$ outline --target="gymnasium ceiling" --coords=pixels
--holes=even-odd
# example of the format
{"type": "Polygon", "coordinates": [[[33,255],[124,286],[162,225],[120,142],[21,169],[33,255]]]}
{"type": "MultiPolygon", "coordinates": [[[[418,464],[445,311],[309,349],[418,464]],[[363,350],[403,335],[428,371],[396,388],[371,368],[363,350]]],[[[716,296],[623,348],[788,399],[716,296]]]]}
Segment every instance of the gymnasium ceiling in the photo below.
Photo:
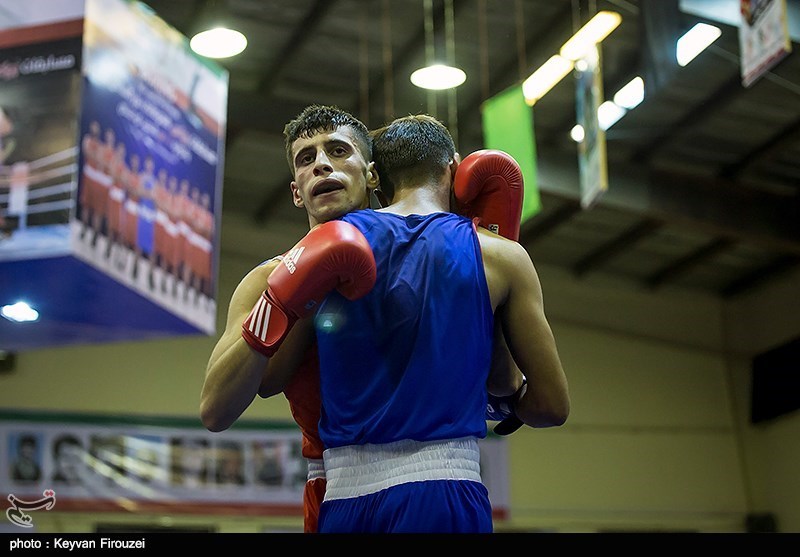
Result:
{"type": "MultiPolygon", "coordinates": [[[[523,225],[521,239],[536,263],[555,265],[584,278],[596,273],[623,279],[646,289],[675,288],[698,290],[728,298],[761,286],[800,263],[800,49],[794,32],[793,52],[751,87],[743,87],[740,77],[738,27],[724,22],[723,13],[736,15],[740,0],[658,1],[651,4],[679,6],[674,25],[681,34],[699,20],[721,27],[723,36],[686,67],[647,65],[642,35],[645,24],[665,28],[670,20],[648,17],[645,2],[556,0],[453,0],[453,42],[456,64],[468,73],[467,81],[453,93],[429,93],[410,84],[409,73],[426,64],[425,0],[230,0],[224,4],[232,25],[246,34],[250,44],[241,56],[219,61],[230,73],[230,84],[223,205],[223,251],[255,261],[262,255],[245,239],[255,230],[284,235],[287,249],[308,227],[304,212],[291,205],[288,184],[290,180],[281,135],[284,124],[310,103],[335,104],[354,113],[372,128],[409,113],[432,112],[453,129],[462,156],[482,147],[481,105],[484,100],[523,79],[550,57],[597,10],[610,9],[621,13],[624,22],[603,42],[604,89],[608,98],[633,77],[657,70],[662,81],[657,90],[649,85],[646,99],[607,131],[609,190],[589,209],[580,208],[576,145],[568,136],[575,122],[574,81],[570,75],[533,107],[542,211],[523,225]],[[697,4],[712,10],[697,16],[697,4]]],[[[151,0],[147,4],[168,23],[188,36],[199,22],[206,0],[151,0]]],[[[434,49],[443,55],[448,44],[444,0],[433,0],[434,49]]],[[[791,29],[798,26],[798,0],[789,0],[791,29]]]]}

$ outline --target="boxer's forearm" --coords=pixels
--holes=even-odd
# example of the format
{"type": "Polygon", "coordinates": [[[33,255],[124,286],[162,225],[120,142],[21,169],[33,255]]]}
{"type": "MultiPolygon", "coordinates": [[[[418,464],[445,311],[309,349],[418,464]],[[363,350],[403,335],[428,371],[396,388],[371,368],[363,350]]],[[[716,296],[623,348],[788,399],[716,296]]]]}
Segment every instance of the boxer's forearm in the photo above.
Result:
{"type": "Polygon", "coordinates": [[[512,395],[521,387],[524,376],[514,361],[506,342],[502,329],[500,319],[496,319],[494,336],[493,351],[490,373],[487,382],[487,390],[489,394],[498,397],[502,397],[512,395]]]}
{"type": "Polygon", "coordinates": [[[295,325],[278,351],[269,360],[268,365],[264,368],[258,393],[260,397],[267,398],[283,392],[300,366],[307,358],[315,340],[315,334],[313,324],[313,319],[306,319],[300,321],[295,325]]]}
{"type": "Polygon", "coordinates": [[[227,343],[222,339],[210,360],[202,390],[200,409],[201,419],[205,427],[211,431],[221,431],[230,427],[241,415],[253,401],[258,391],[264,369],[268,359],[248,346],[241,335],[235,335],[227,343]]]}
{"type": "Polygon", "coordinates": [[[497,312],[503,323],[504,334],[514,360],[527,379],[528,385],[525,393],[515,406],[516,415],[526,424],[532,427],[551,427],[561,425],[566,421],[570,410],[570,400],[567,379],[561,363],[553,333],[545,315],[541,287],[535,268],[520,246],[513,246],[512,252],[518,252],[507,261],[514,263],[505,267],[505,273],[510,279],[509,295],[504,305],[497,312]]]}

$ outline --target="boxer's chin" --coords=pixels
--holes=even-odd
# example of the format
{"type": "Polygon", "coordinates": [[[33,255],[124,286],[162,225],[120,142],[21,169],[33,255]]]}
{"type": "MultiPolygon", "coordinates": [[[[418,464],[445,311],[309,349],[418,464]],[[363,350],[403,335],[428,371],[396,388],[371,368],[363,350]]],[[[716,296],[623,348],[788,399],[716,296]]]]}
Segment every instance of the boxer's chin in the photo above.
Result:
{"type": "Polygon", "coordinates": [[[340,218],[341,217],[348,213],[361,208],[360,206],[349,202],[344,196],[340,196],[335,199],[331,198],[329,202],[319,204],[316,209],[314,215],[317,221],[321,223],[340,218]]]}

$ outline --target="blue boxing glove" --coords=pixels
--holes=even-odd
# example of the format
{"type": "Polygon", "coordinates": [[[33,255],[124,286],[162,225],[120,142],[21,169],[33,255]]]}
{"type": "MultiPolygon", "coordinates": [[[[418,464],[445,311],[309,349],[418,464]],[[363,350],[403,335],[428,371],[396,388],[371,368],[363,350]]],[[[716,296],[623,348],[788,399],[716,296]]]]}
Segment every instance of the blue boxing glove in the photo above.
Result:
{"type": "Polygon", "coordinates": [[[514,406],[519,399],[523,396],[527,388],[527,380],[523,375],[523,381],[522,385],[514,394],[500,397],[488,393],[488,398],[486,412],[486,420],[501,422],[492,430],[499,435],[508,435],[514,432],[525,424],[519,419],[514,411],[514,406]]]}

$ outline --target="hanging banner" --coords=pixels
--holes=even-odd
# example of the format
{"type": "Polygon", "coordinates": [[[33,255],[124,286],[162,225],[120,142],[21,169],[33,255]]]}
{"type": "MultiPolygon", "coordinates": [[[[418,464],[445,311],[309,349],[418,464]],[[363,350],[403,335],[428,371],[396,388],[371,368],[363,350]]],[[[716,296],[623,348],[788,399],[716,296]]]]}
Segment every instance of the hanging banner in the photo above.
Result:
{"type": "Polygon", "coordinates": [[[27,0],[0,11],[0,317],[1,349],[16,352],[54,346],[140,340],[179,335],[215,335],[217,320],[217,282],[228,87],[228,72],[213,61],[193,54],[185,37],[164,22],[145,4],[130,0],[27,0]]]}
{"type": "MultiPolygon", "coordinates": [[[[96,415],[0,412],[0,500],[11,502],[7,506],[18,520],[5,513],[14,525],[25,527],[19,514],[14,512],[43,499],[52,499],[51,508],[28,513],[28,522],[35,525],[35,514],[44,510],[94,512],[106,511],[220,515],[224,514],[302,516],[303,489],[307,479],[307,464],[301,453],[302,437],[294,422],[243,420],[224,433],[210,433],[194,419],[173,418],[113,417],[96,415]]],[[[489,492],[495,518],[508,517],[508,459],[506,438],[491,436],[479,441],[482,477],[489,492]]]]}
{"type": "Polygon", "coordinates": [[[115,279],[209,333],[214,333],[216,321],[215,295],[228,83],[227,71],[192,52],[183,36],[164,24],[141,5],[120,0],[87,0],[84,39],[84,85],[80,129],[81,145],[80,176],[73,246],[79,257],[115,279]]]}
{"type": "Polygon", "coordinates": [[[582,208],[586,209],[592,206],[608,188],[605,132],[600,126],[598,118],[598,110],[603,98],[601,66],[599,50],[595,47],[591,50],[592,54],[583,59],[585,68],[576,72],[576,111],[578,124],[584,129],[584,138],[578,145],[581,204],[582,208]]]}
{"type": "Polygon", "coordinates": [[[504,151],[513,157],[518,163],[522,171],[524,181],[523,204],[521,219],[523,223],[528,219],[538,214],[541,209],[540,195],[537,179],[537,162],[532,108],[526,104],[520,85],[509,88],[487,100],[482,106],[482,117],[484,141],[485,148],[504,151]]]}
{"type": "Polygon", "coordinates": [[[786,0],[740,0],[741,21],[739,27],[739,38],[741,57],[741,68],[742,82],[745,87],[749,87],[790,53],[792,48],[788,25],[786,0]]]}

